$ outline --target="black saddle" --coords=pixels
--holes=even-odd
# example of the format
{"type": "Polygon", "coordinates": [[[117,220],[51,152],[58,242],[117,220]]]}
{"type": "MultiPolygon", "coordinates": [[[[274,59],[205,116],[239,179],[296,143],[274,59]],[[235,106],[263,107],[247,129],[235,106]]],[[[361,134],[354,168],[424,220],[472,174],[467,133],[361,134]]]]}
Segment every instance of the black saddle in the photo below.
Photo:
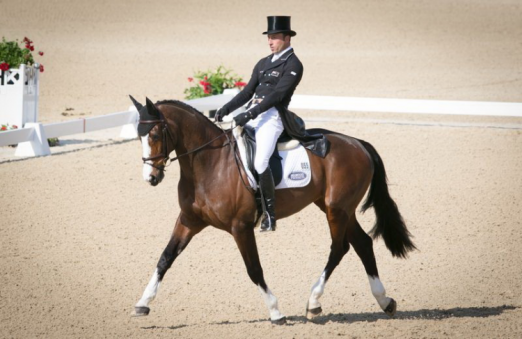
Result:
{"type": "MultiPolygon", "coordinates": [[[[247,165],[250,171],[254,176],[255,180],[259,183],[258,175],[254,167],[254,163],[256,148],[255,129],[249,125],[245,125],[243,128],[242,136],[245,141],[246,151],[247,165]]],[[[269,161],[269,166],[271,169],[274,181],[275,187],[281,182],[283,174],[282,158],[279,154],[278,150],[276,146],[272,155],[269,161]]],[[[277,143],[287,142],[291,140],[291,138],[284,131],[279,138],[277,143]]]]}

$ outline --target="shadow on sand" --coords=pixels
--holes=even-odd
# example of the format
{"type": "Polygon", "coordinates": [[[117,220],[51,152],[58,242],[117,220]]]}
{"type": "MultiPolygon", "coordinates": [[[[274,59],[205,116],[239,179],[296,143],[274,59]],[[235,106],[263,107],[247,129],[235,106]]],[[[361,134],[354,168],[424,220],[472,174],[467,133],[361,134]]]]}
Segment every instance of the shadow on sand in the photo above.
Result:
{"type": "MultiPolygon", "coordinates": [[[[328,314],[319,316],[312,321],[310,321],[304,316],[287,316],[287,322],[286,326],[291,326],[311,322],[320,325],[324,325],[330,322],[339,323],[374,322],[380,320],[440,320],[452,318],[463,318],[467,317],[474,318],[484,318],[501,315],[503,312],[517,309],[519,307],[507,305],[493,307],[474,307],[462,308],[440,309],[424,309],[413,311],[398,311],[392,319],[383,313],[356,313],[350,314],[346,313],[328,314]]],[[[234,321],[211,322],[210,325],[226,325],[269,322],[269,319],[258,319],[256,320],[249,320],[233,322],[234,321]]],[[[149,330],[160,329],[168,329],[175,330],[186,327],[194,326],[200,324],[194,324],[190,325],[164,326],[157,326],[141,327],[141,329],[149,330]]]]}

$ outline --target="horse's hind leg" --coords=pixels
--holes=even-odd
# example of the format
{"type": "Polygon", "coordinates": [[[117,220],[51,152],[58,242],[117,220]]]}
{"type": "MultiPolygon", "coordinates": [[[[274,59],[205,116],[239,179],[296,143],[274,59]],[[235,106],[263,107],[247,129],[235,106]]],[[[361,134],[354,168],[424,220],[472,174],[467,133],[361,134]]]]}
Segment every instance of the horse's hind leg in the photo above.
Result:
{"type": "Polygon", "coordinates": [[[253,225],[245,225],[241,226],[236,226],[232,228],[232,234],[239,249],[247,269],[247,272],[253,283],[257,285],[269,310],[271,322],[277,325],[281,325],[286,323],[286,318],[279,310],[277,298],[272,293],[266,284],[264,279],[263,272],[260,262],[253,229],[253,225]]]}
{"type": "Polygon", "coordinates": [[[327,264],[320,277],[313,287],[307,305],[307,310],[306,315],[308,319],[313,319],[323,312],[321,306],[319,299],[323,294],[326,283],[336,267],[337,267],[343,257],[349,250],[350,246],[345,236],[346,224],[348,216],[343,209],[326,208],[318,203],[318,205],[322,210],[326,212],[331,234],[332,241],[330,254],[327,264]]]}
{"type": "Polygon", "coordinates": [[[181,214],[177,220],[173,233],[169,242],[162,254],[157,265],[157,267],[140,300],[136,303],[134,316],[146,316],[150,313],[149,303],[153,301],[157,294],[161,282],[165,274],[176,258],[186,247],[194,235],[198,233],[204,227],[189,227],[183,224],[181,214]]]}
{"type": "Polygon", "coordinates": [[[351,244],[364,265],[369,280],[372,293],[383,311],[391,317],[395,315],[396,309],[396,302],[391,298],[387,297],[384,287],[379,278],[376,262],[373,249],[373,243],[371,237],[366,234],[358,222],[354,214],[350,219],[350,222],[346,232],[346,239],[351,244]]]}

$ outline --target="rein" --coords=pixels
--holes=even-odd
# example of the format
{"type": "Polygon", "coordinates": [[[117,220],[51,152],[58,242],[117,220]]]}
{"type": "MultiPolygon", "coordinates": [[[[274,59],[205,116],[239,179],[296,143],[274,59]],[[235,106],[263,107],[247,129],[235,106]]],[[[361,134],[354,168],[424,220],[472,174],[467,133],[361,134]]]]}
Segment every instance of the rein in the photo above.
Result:
{"type": "MultiPolygon", "coordinates": [[[[143,162],[159,170],[163,171],[173,162],[184,156],[194,153],[202,149],[223,136],[227,136],[229,143],[222,146],[230,145],[231,143],[226,131],[223,129],[223,133],[214,138],[208,142],[194,149],[173,158],[170,158],[167,145],[167,133],[170,138],[171,142],[173,139],[163,115],[161,115],[160,119],[154,120],[140,120],[138,124],[162,124],[163,144],[163,152],[159,154],[145,158],[142,157],[143,162]],[[152,163],[147,163],[147,161],[158,159],[159,158],[163,158],[163,165],[157,166],[152,163]]],[[[231,129],[234,129],[238,126],[236,126],[231,129]]]]}

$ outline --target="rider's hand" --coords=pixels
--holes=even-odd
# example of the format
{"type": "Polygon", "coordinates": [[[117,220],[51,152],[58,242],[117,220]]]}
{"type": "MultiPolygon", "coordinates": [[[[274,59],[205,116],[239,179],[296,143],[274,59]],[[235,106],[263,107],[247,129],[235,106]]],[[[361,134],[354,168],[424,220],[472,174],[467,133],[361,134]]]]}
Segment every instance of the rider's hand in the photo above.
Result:
{"type": "Polygon", "coordinates": [[[247,111],[247,112],[239,114],[235,117],[234,118],[236,125],[242,126],[242,127],[249,121],[253,119],[253,116],[251,112],[249,111],[247,111]]]}
{"type": "Polygon", "coordinates": [[[223,121],[223,117],[227,115],[224,109],[223,108],[219,108],[216,112],[214,117],[216,122],[221,122],[223,121]]]}

